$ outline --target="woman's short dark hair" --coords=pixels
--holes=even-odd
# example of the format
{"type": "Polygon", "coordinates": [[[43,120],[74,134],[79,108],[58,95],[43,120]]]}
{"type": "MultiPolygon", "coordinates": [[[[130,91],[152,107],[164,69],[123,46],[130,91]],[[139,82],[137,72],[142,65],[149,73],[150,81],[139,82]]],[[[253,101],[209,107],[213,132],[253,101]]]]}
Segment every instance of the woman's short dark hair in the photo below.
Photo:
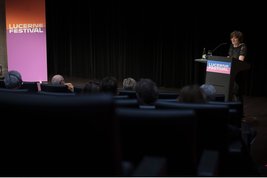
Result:
{"type": "Polygon", "coordinates": [[[108,77],[103,78],[100,85],[100,90],[103,92],[109,92],[113,94],[114,95],[118,94],[117,93],[117,90],[118,86],[117,79],[115,77],[111,76],[106,76],[108,77]]]}
{"type": "Polygon", "coordinates": [[[204,93],[200,88],[198,85],[186,85],[188,86],[184,86],[180,91],[180,94],[178,98],[177,98],[179,102],[192,103],[206,103],[206,97],[204,93]]]}
{"type": "Polygon", "coordinates": [[[142,104],[149,105],[151,105],[155,103],[158,98],[159,92],[156,83],[150,79],[146,78],[148,79],[140,79],[137,83],[135,89],[137,96],[138,101],[142,104]]]}
{"type": "Polygon", "coordinates": [[[100,82],[96,81],[88,81],[90,82],[86,83],[82,91],[84,93],[96,93],[100,91],[100,82]]]}
{"type": "Polygon", "coordinates": [[[238,39],[240,43],[243,42],[243,33],[239,31],[233,31],[230,35],[230,39],[234,37],[238,39]]]}

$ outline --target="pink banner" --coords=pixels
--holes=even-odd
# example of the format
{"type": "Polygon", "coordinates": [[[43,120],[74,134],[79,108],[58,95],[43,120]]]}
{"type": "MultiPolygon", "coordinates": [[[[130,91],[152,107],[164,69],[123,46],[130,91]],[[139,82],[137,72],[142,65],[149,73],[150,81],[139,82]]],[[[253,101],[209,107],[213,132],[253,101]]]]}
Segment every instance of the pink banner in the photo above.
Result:
{"type": "Polygon", "coordinates": [[[208,72],[221,73],[226,74],[230,74],[231,72],[231,62],[226,62],[218,61],[208,60],[206,70],[208,72]]]}
{"type": "Polygon", "coordinates": [[[47,81],[47,63],[46,40],[46,34],[45,11],[45,0],[6,0],[6,18],[7,40],[7,50],[8,66],[8,70],[16,70],[20,72],[22,76],[23,81],[47,81]]]}

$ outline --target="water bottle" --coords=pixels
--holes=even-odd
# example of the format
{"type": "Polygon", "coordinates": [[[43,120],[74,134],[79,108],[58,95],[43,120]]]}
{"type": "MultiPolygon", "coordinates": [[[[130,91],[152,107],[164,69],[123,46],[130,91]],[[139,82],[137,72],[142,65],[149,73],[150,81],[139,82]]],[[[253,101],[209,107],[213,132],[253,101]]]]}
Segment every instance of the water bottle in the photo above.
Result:
{"type": "Polygon", "coordinates": [[[202,59],[206,59],[206,52],[205,48],[203,48],[202,59]]]}

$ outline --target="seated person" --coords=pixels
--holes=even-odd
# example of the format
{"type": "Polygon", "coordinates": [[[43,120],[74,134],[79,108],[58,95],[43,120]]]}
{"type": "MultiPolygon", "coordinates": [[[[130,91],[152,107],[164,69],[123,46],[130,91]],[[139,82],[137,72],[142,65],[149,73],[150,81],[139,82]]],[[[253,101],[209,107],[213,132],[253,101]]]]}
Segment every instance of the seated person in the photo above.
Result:
{"type": "Polygon", "coordinates": [[[216,90],[214,86],[210,84],[202,84],[200,87],[205,94],[206,96],[207,101],[215,101],[216,99],[216,90]]]}
{"type": "Polygon", "coordinates": [[[8,72],[4,75],[4,79],[5,87],[8,89],[19,89],[21,87],[22,83],[22,79],[21,74],[17,71],[13,70],[8,72]]]}
{"type": "Polygon", "coordinates": [[[115,77],[111,76],[106,76],[108,77],[103,78],[101,82],[100,91],[103,92],[108,92],[113,94],[114,96],[117,95],[118,91],[118,86],[117,79],[115,77]]]}
{"type": "Polygon", "coordinates": [[[136,83],[135,79],[131,78],[125,78],[123,81],[123,89],[126,90],[134,90],[136,85],[136,83]]]}
{"type": "Polygon", "coordinates": [[[96,93],[100,91],[100,82],[94,81],[88,81],[90,82],[86,83],[82,90],[82,93],[85,94],[92,93],[96,93]]]}
{"type": "Polygon", "coordinates": [[[177,98],[178,102],[191,103],[207,103],[205,93],[202,91],[198,85],[188,85],[186,86],[185,86],[181,89],[179,97],[177,98]]]}
{"type": "Polygon", "coordinates": [[[140,109],[141,108],[151,109],[155,109],[155,105],[154,105],[158,98],[159,94],[159,92],[155,82],[154,82],[150,79],[140,79],[137,83],[135,89],[140,109]]]}
{"type": "Polygon", "coordinates": [[[51,80],[51,84],[56,85],[66,85],[71,92],[74,92],[74,86],[70,83],[65,83],[64,79],[62,75],[56,74],[58,75],[54,75],[51,80]]]}

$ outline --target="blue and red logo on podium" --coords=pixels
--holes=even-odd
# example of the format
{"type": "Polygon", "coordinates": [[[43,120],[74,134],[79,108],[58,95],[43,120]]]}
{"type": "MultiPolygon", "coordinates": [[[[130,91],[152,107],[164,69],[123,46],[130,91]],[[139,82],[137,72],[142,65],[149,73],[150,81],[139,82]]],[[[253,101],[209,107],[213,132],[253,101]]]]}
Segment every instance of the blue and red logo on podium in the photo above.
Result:
{"type": "Polygon", "coordinates": [[[208,72],[221,73],[226,74],[230,74],[231,70],[231,62],[224,62],[220,61],[208,60],[207,62],[207,66],[206,71],[208,72]]]}

